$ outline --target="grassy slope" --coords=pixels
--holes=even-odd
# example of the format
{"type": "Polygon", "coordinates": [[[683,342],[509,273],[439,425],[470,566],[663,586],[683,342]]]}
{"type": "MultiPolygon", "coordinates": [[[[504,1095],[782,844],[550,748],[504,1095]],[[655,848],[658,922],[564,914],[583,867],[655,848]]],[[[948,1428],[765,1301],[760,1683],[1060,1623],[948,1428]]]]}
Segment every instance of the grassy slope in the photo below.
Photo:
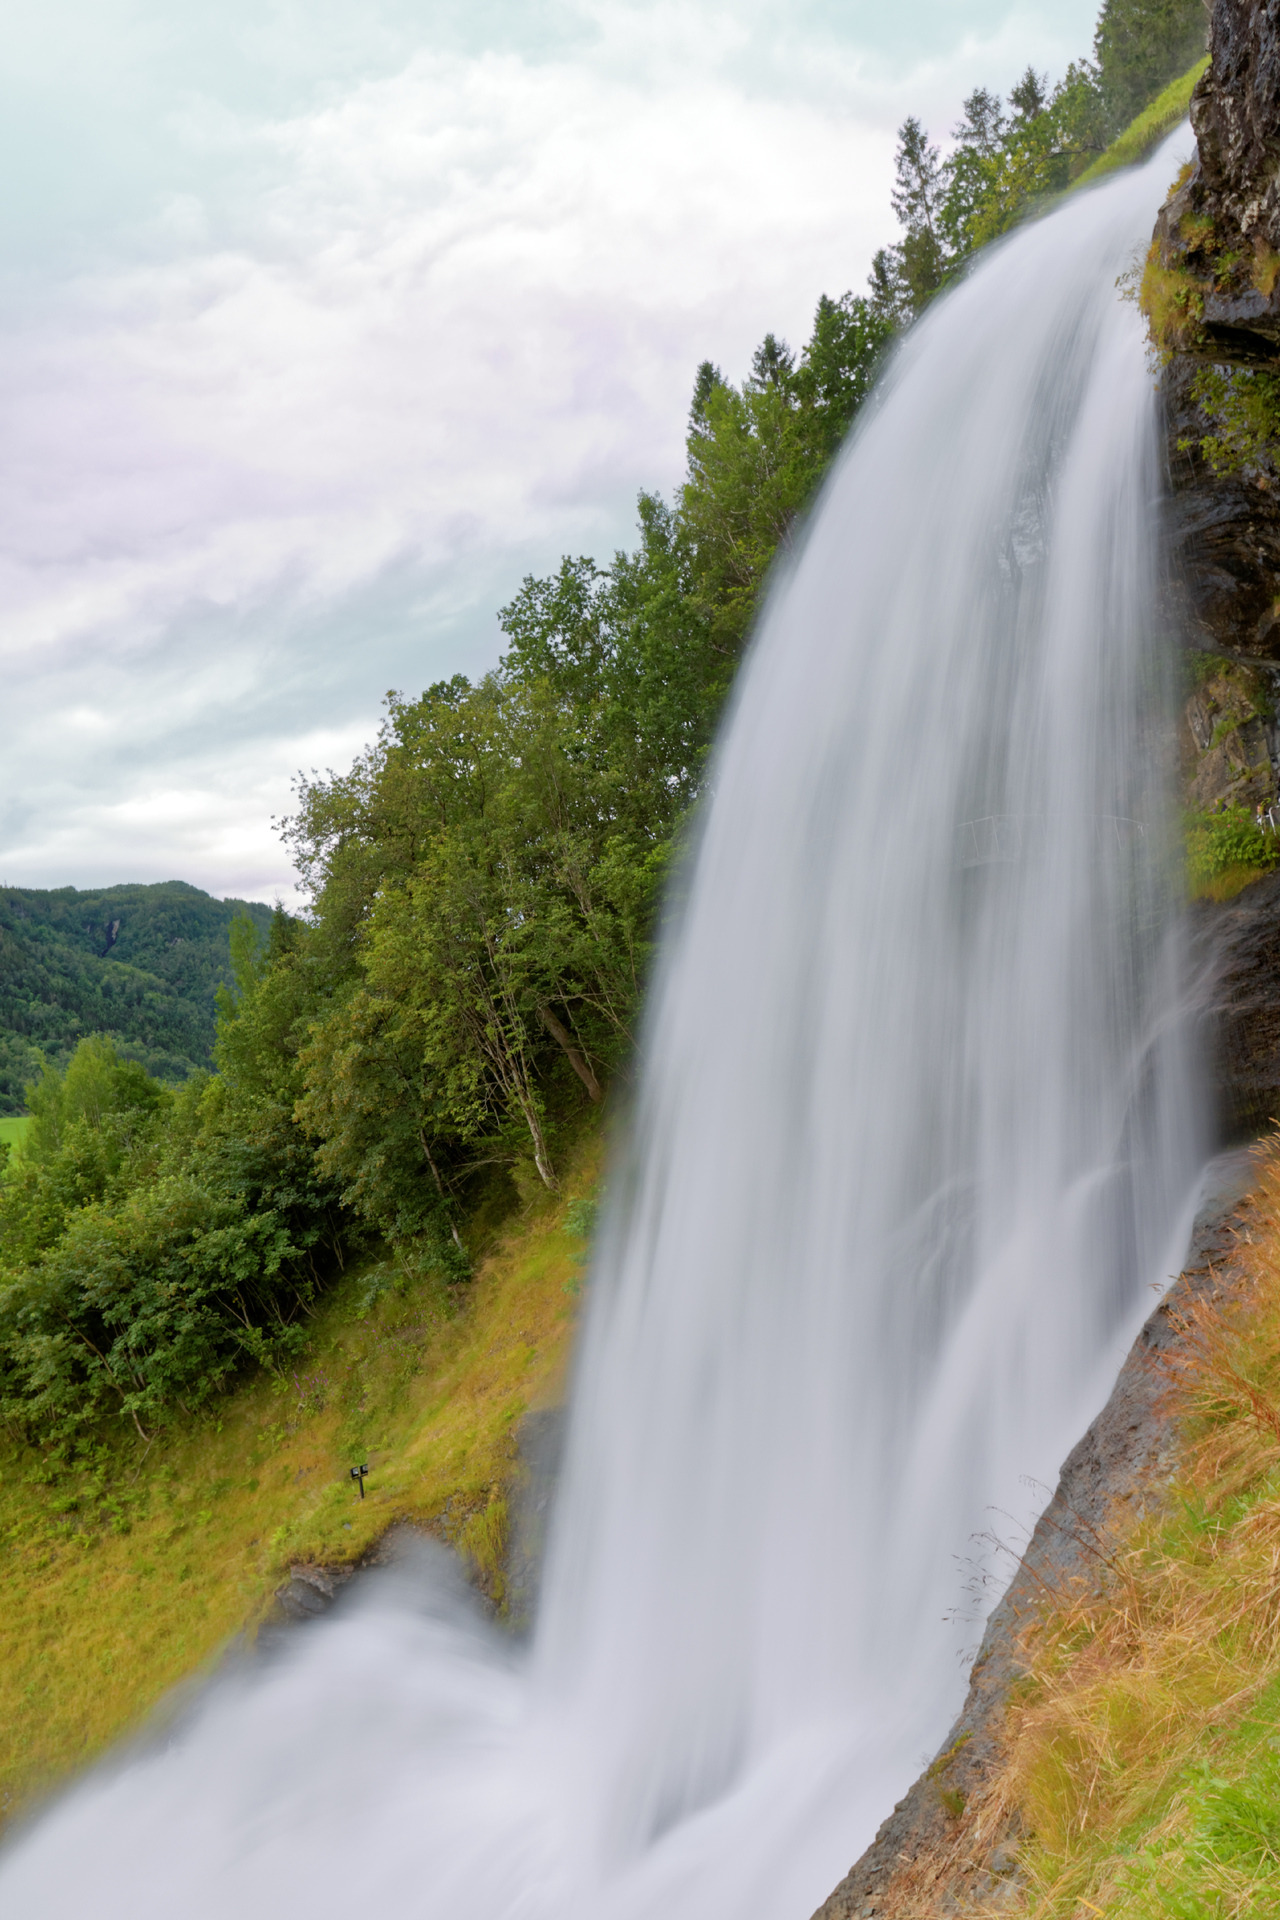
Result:
{"type": "Polygon", "coordinates": [[[0,1142],[16,1149],[20,1144],[30,1122],[29,1116],[0,1116],[0,1142]]]}
{"type": "Polygon", "coordinates": [[[1246,1281],[1231,1310],[1202,1310],[1189,1332],[1182,1369],[1172,1386],[1181,1420],[1180,1469],[1166,1517],[1142,1524],[1109,1559],[1101,1592],[1076,1596],[1046,1611],[1030,1633],[1031,1677],[1009,1710],[1009,1764],[990,1799],[1017,1809],[1026,1838],[1020,1853],[1027,1883],[1019,1911],[1047,1920],[1102,1914],[1117,1920],[1212,1920],[1280,1913],[1280,1135],[1264,1149],[1248,1242],[1240,1251],[1246,1281]]]}
{"type": "Polygon", "coordinates": [[[0,1625],[0,1810],[5,1813],[98,1753],[178,1682],[210,1661],[233,1634],[261,1619],[290,1563],[353,1561],[397,1517],[427,1524],[470,1554],[482,1583],[498,1598],[514,1423],[525,1410],[560,1397],[572,1331],[581,1241],[565,1225],[566,1208],[595,1184],[601,1149],[599,1130],[583,1135],[560,1194],[513,1222],[456,1307],[428,1283],[382,1293],[362,1315],[370,1274],[351,1275],[326,1300],[304,1360],[289,1379],[259,1378],[220,1403],[213,1414],[162,1436],[140,1463],[141,1446],[114,1454],[99,1479],[38,1484],[38,1458],[13,1448],[0,1455],[0,1561],[5,1573],[0,1625]],[[370,1463],[367,1498],[361,1502],[348,1472],[360,1460],[370,1463]]]}
{"type": "Polygon", "coordinates": [[[1076,186],[1087,185],[1122,167],[1140,162],[1161,138],[1172,132],[1187,115],[1194,85],[1208,66],[1207,54],[1189,71],[1172,82],[1077,179],[1076,186]]]}

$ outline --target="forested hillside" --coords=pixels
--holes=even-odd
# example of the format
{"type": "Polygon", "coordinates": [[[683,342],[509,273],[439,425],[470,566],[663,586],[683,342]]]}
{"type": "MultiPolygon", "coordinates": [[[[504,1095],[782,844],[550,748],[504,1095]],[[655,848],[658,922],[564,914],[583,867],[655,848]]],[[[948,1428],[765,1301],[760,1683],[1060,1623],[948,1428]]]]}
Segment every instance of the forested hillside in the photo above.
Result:
{"type": "Polygon", "coordinates": [[[64,1067],[80,1038],[95,1033],[111,1035],[125,1055],[165,1082],[181,1080],[197,1068],[211,1066],[218,986],[230,984],[229,928],[238,913],[266,929],[271,910],[259,903],[217,900],[184,882],[120,886],[95,891],[0,888],[0,1115],[24,1110],[24,1087],[36,1077],[41,1057],[64,1067]]]}

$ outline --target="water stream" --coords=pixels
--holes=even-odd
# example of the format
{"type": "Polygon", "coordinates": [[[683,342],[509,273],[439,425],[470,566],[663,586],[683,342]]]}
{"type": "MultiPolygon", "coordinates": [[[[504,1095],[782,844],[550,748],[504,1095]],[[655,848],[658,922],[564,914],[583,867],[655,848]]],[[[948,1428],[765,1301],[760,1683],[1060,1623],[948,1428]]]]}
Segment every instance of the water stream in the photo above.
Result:
{"type": "Polygon", "coordinates": [[[1177,1019],[1176,861],[1166,780],[1173,663],[1158,611],[1159,439],[1139,317],[1114,284],[1146,237],[1176,162],[1168,152],[1003,244],[910,334],[838,465],[789,572],[775,584],[722,741],[687,892],[652,997],[641,1086],[595,1262],[541,1615],[531,1648],[516,1650],[430,1566],[303,1635],[268,1667],[224,1679],[164,1741],[96,1772],[10,1847],[0,1868],[4,1920],[244,1920],[284,1914],[437,1920],[807,1920],[937,1744],[963,1697],[966,1661],[1009,1566],[991,1540],[1020,1541],[1170,1269],[1197,1156],[1196,1095],[1177,1019]]]}

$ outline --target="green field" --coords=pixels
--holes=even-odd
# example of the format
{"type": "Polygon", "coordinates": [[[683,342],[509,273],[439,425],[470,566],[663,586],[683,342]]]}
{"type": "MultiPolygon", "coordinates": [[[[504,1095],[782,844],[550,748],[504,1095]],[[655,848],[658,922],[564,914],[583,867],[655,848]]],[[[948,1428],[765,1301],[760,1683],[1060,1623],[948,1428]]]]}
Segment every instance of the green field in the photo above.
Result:
{"type": "Polygon", "coordinates": [[[30,1123],[30,1116],[22,1116],[0,1117],[0,1144],[6,1144],[14,1148],[20,1145],[30,1123]]]}

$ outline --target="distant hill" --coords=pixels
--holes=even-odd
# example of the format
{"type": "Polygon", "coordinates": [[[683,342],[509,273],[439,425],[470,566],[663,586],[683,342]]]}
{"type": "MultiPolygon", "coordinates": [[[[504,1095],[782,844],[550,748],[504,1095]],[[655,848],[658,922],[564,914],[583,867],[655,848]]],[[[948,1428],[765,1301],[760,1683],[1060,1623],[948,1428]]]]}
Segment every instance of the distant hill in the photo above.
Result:
{"type": "Polygon", "coordinates": [[[123,1052],[166,1081],[175,1082],[212,1063],[217,987],[230,981],[229,926],[237,913],[247,913],[264,933],[272,911],[262,903],[216,899],[185,882],[174,881],[150,885],[124,885],[89,891],[0,888],[0,1115],[22,1111],[24,1086],[36,1075],[40,1053],[60,1066],[86,1033],[110,1034],[123,1052]]]}

